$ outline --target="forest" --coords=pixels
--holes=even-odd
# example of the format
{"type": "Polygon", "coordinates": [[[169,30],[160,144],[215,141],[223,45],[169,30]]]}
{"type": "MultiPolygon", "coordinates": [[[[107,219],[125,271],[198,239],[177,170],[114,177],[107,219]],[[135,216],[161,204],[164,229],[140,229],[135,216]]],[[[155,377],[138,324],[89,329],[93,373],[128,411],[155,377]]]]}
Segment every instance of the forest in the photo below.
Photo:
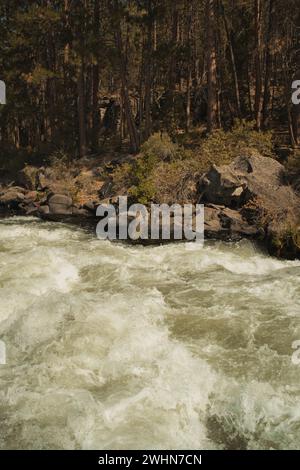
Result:
{"type": "Polygon", "coordinates": [[[174,138],[181,135],[207,135],[218,129],[230,130],[236,122],[250,121],[256,131],[273,130],[280,145],[296,148],[300,142],[300,107],[292,103],[292,83],[300,77],[300,10],[299,0],[48,0],[0,0],[0,77],[7,85],[7,104],[0,107],[0,167],[7,158],[29,159],[62,151],[75,157],[99,154],[105,149],[124,149],[137,154],[141,146],[154,132],[165,132],[174,138]]]}

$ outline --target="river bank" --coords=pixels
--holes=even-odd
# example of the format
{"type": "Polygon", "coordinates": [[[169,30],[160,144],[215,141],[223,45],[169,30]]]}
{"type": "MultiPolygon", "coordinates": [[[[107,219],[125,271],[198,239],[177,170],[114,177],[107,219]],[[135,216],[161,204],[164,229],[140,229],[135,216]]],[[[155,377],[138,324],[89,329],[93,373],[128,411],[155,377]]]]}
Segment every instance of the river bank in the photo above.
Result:
{"type": "MultiPolygon", "coordinates": [[[[189,202],[205,204],[205,238],[227,241],[236,241],[245,238],[259,242],[273,255],[289,259],[300,258],[300,235],[299,231],[300,211],[300,197],[289,182],[285,167],[273,158],[262,157],[256,151],[236,157],[230,165],[212,165],[209,171],[195,177],[193,183],[195,188],[189,202]]],[[[119,165],[119,163],[107,161],[104,166],[87,168],[85,163],[69,169],[66,178],[58,178],[56,173],[50,168],[27,168],[18,174],[17,183],[12,182],[0,187],[0,217],[9,217],[15,215],[35,216],[44,220],[70,223],[95,230],[97,223],[96,210],[99,204],[108,203],[117,204],[119,194],[107,169],[119,165]],[[74,196],[74,188],[80,187],[81,197],[74,196]]],[[[162,239],[155,241],[149,239],[149,243],[162,243],[162,239]]],[[[126,194],[128,188],[124,187],[121,194],[126,194]]],[[[174,196],[172,203],[178,203],[174,196]]]]}

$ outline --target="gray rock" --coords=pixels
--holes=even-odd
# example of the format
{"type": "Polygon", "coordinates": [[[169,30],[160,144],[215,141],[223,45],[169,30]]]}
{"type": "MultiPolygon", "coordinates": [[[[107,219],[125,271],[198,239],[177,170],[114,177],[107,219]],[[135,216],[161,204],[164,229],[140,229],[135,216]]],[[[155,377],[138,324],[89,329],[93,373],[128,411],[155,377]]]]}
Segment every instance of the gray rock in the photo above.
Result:
{"type": "Polygon", "coordinates": [[[220,212],[220,209],[216,206],[212,207],[205,207],[205,211],[204,224],[205,235],[210,238],[219,238],[220,234],[223,230],[219,216],[220,212]]]}
{"type": "Polygon", "coordinates": [[[38,208],[38,211],[41,216],[45,215],[49,215],[50,214],[50,210],[48,205],[43,205],[38,208]]]}
{"type": "Polygon", "coordinates": [[[93,213],[90,211],[84,208],[73,207],[72,215],[78,217],[85,218],[89,218],[93,217],[93,213]]]}
{"type": "Polygon", "coordinates": [[[205,233],[208,238],[228,239],[235,240],[245,237],[253,237],[258,234],[257,227],[250,225],[243,217],[240,211],[227,208],[223,206],[219,206],[212,204],[205,207],[205,216],[204,225],[205,233]]]}
{"type": "Polygon", "coordinates": [[[112,189],[113,189],[113,185],[112,181],[109,180],[105,182],[99,191],[99,195],[101,199],[107,198],[111,196],[113,194],[112,189]]]}
{"type": "Polygon", "coordinates": [[[207,232],[219,238],[229,237],[234,239],[241,236],[265,239],[272,253],[282,256],[299,256],[300,249],[295,243],[293,247],[293,238],[288,233],[299,225],[300,217],[300,199],[292,187],[288,185],[284,167],[275,159],[263,157],[257,154],[239,156],[230,165],[214,166],[205,174],[201,177],[198,186],[200,201],[207,205],[205,220],[205,224],[207,232]]]}
{"type": "Polygon", "coordinates": [[[234,172],[230,165],[220,167],[213,165],[209,172],[202,176],[199,182],[198,189],[200,193],[200,197],[201,201],[211,202],[217,204],[222,204],[230,207],[233,206],[238,207],[241,203],[242,200],[244,203],[248,196],[246,182],[243,177],[234,172]]]}
{"type": "Polygon", "coordinates": [[[73,206],[73,202],[71,197],[61,194],[55,194],[48,199],[48,203],[50,212],[50,214],[57,215],[72,215],[73,211],[72,204],[73,206]]]}
{"type": "Polygon", "coordinates": [[[39,214],[40,209],[36,204],[32,203],[29,204],[24,206],[24,208],[26,215],[29,215],[34,216],[34,215],[38,216],[39,214]]]}
{"type": "Polygon", "coordinates": [[[0,204],[5,206],[12,205],[17,205],[24,200],[25,197],[24,194],[17,189],[13,188],[9,188],[9,189],[3,192],[0,196],[0,204]]]}

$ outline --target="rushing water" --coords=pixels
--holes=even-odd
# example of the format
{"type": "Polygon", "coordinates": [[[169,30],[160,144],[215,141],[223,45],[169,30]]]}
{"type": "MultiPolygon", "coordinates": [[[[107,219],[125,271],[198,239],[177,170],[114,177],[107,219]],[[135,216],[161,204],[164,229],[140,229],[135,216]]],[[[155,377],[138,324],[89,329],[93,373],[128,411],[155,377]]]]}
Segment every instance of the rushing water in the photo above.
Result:
{"type": "Polygon", "coordinates": [[[0,447],[4,449],[49,449],[53,448],[76,449],[189,449],[300,448],[300,366],[292,363],[292,342],[300,338],[300,263],[276,260],[261,253],[248,242],[233,244],[209,243],[202,249],[193,242],[153,247],[136,247],[101,241],[76,228],[60,224],[43,223],[33,219],[16,218],[0,221],[0,339],[6,343],[8,364],[0,366],[0,447]]]}

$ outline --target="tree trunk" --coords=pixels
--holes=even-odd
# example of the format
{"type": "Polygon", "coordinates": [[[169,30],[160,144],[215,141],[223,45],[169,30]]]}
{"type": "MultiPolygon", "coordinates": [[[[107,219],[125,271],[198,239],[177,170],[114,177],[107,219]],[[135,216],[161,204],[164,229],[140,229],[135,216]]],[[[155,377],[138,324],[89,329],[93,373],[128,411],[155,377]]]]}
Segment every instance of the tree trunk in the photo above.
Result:
{"type": "Polygon", "coordinates": [[[148,139],[152,132],[151,106],[152,85],[153,79],[153,66],[152,62],[153,52],[153,31],[154,27],[153,20],[153,15],[152,0],[148,0],[148,17],[147,40],[147,49],[145,68],[145,139],[148,139]]]}
{"type": "Polygon", "coordinates": [[[261,50],[262,46],[261,35],[261,19],[262,7],[261,0],[255,0],[255,62],[255,119],[257,131],[261,129],[261,123],[262,101],[262,83],[261,50]]]}
{"type": "Polygon", "coordinates": [[[179,17],[178,12],[176,6],[176,2],[173,3],[172,14],[172,19],[173,23],[172,28],[172,44],[173,50],[171,54],[170,67],[169,81],[168,88],[172,93],[175,91],[176,85],[176,50],[179,37],[179,17]]]}
{"type": "Polygon", "coordinates": [[[81,57],[81,62],[78,77],[77,83],[78,95],[78,113],[79,135],[79,153],[80,157],[84,157],[87,153],[87,148],[86,125],[86,117],[85,112],[86,114],[85,91],[85,62],[83,57],[81,57]]]}
{"type": "Polygon", "coordinates": [[[189,6],[187,26],[188,26],[188,53],[187,76],[187,84],[186,105],[186,131],[189,132],[191,124],[191,97],[192,75],[192,28],[193,6],[193,2],[194,1],[190,0],[190,4],[189,6]]]}
{"type": "MultiPolygon", "coordinates": [[[[134,153],[138,153],[140,146],[140,141],[138,132],[135,123],[131,105],[128,87],[127,71],[126,62],[124,57],[124,53],[120,20],[118,16],[115,26],[116,28],[115,35],[116,41],[116,45],[119,56],[120,75],[121,81],[124,109],[130,140],[131,148],[134,153]]],[[[118,12],[119,8],[119,4],[118,0],[114,0],[114,9],[118,12]]]]}
{"type": "Polygon", "coordinates": [[[230,61],[232,74],[234,85],[234,90],[236,105],[237,115],[240,119],[241,117],[241,106],[240,93],[238,79],[236,64],[235,56],[233,47],[232,34],[229,28],[224,6],[222,2],[220,0],[220,4],[222,16],[226,33],[226,35],[228,43],[230,55],[230,61]]]}
{"type": "Polygon", "coordinates": [[[265,68],[264,93],[262,111],[262,120],[263,128],[266,129],[268,125],[269,118],[268,114],[269,114],[270,101],[271,97],[270,88],[270,83],[272,68],[271,42],[273,26],[274,8],[274,0],[269,0],[269,10],[268,27],[266,45],[265,68]]]}
{"type": "MultiPolygon", "coordinates": [[[[98,149],[98,142],[100,127],[100,122],[99,107],[98,96],[100,80],[100,75],[98,58],[97,56],[96,61],[93,65],[92,72],[92,131],[92,146],[95,151],[98,149]]],[[[96,38],[99,38],[100,18],[100,0],[95,0],[94,9],[94,33],[96,38]]]]}
{"type": "Polygon", "coordinates": [[[207,76],[208,88],[207,113],[207,128],[208,132],[212,132],[217,126],[217,115],[218,111],[217,100],[217,69],[216,58],[215,35],[215,0],[206,0],[206,7],[207,29],[207,70],[208,78],[207,76]]]}
{"type": "MultiPolygon", "coordinates": [[[[69,4],[69,0],[64,0],[64,26],[67,36],[70,31],[69,14],[70,16],[69,4]]],[[[69,38],[68,38],[64,46],[64,65],[67,66],[69,62],[69,57],[70,47],[69,38]]]]}

